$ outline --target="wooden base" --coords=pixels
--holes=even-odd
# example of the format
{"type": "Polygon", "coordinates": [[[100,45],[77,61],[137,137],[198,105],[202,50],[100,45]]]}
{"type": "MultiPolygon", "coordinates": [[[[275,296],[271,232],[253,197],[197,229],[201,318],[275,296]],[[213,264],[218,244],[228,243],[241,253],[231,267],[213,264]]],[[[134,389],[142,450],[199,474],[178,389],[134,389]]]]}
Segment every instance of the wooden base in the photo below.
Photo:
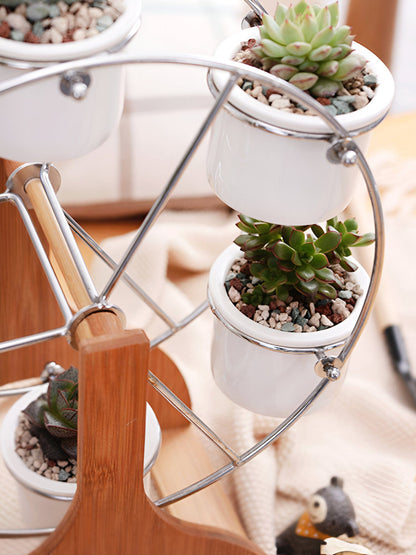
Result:
{"type": "MultiPolygon", "coordinates": [[[[175,509],[168,511],[156,508],[147,497],[142,484],[146,398],[150,401],[164,430],[164,438],[168,438],[168,448],[189,435],[189,424],[147,385],[148,366],[189,405],[190,401],[185,384],[175,365],[161,351],[154,351],[149,358],[149,343],[143,331],[123,331],[119,322],[113,314],[101,312],[91,315],[79,325],[75,333],[75,351],[63,340],[49,342],[0,355],[1,383],[38,375],[47,361],[54,360],[64,366],[74,363],[79,369],[78,487],[75,497],[65,517],[56,530],[33,554],[82,555],[135,555],[139,554],[174,555],[262,555],[261,551],[246,538],[229,502],[224,496],[218,496],[219,486],[210,493],[208,504],[220,503],[221,511],[217,523],[231,519],[233,533],[202,524],[191,523],[173,516],[175,509]]],[[[0,206],[0,232],[3,259],[0,268],[0,299],[2,310],[0,322],[0,339],[11,338],[63,325],[57,305],[16,210],[9,206],[0,206]]],[[[159,477],[164,489],[170,471],[182,471],[165,457],[159,477]]],[[[199,457],[203,456],[201,446],[193,435],[192,450],[199,457]]],[[[3,164],[3,179],[8,173],[7,164],[3,164]]],[[[187,500],[185,509],[189,515],[192,511],[187,500]]],[[[186,516],[181,508],[176,514],[186,516]]]]}

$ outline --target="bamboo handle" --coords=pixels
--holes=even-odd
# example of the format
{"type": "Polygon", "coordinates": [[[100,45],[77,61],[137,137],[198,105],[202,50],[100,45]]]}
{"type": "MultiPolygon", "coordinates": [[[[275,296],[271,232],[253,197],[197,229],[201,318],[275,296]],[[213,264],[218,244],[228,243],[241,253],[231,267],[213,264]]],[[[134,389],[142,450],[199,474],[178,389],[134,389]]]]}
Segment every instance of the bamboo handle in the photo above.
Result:
{"type": "Polygon", "coordinates": [[[65,291],[69,291],[75,305],[75,309],[78,310],[91,304],[91,300],[83,283],[60,228],[48,201],[47,196],[39,179],[34,179],[27,184],[25,189],[36,213],[38,220],[47,239],[54,259],[58,268],[58,278],[65,291]]]}
{"type": "MultiPolygon", "coordinates": [[[[85,287],[64,237],[48,200],[40,179],[35,179],[26,184],[26,191],[34,209],[41,227],[49,244],[51,252],[51,262],[54,266],[58,280],[72,309],[77,311],[91,304],[91,300],[85,287]]],[[[73,345],[77,348],[82,340],[103,335],[111,335],[120,332],[123,328],[119,319],[116,315],[106,312],[92,314],[78,325],[74,333],[73,345]]]]}

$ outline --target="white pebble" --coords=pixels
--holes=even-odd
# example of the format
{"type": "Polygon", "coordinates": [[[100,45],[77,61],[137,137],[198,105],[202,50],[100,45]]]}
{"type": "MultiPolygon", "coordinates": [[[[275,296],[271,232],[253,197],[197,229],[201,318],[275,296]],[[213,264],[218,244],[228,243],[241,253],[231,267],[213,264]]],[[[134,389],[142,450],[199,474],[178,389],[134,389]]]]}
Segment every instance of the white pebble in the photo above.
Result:
{"type": "Polygon", "coordinates": [[[321,325],[327,326],[329,327],[331,327],[335,324],[330,320],[328,319],[326,315],[322,315],[321,318],[321,325]]]}
{"type": "Polygon", "coordinates": [[[11,28],[20,31],[24,34],[28,33],[31,29],[31,25],[26,19],[23,15],[14,13],[9,13],[6,18],[7,23],[9,24],[11,28]]]}
{"type": "Polygon", "coordinates": [[[16,14],[20,14],[24,16],[26,15],[27,7],[25,4],[20,4],[16,9],[15,7],[14,13],[16,14]]]}
{"type": "Polygon", "coordinates": [[[273,100],[272,104],[272,107],[279,109],[288,109],[291,105],[291,103],[289,99],[284,97],[283,97],[273,100]]]}
{"type": "Polygon", "coordinates": [[[270,327],[274,329],[276,326],[276,320],[272,317],[270,317],[269,322],[270,327]]]}
{"type": "Polygon", "coordinates": [[[356,284],[353,288],[353,292],[358,295],[362,295],[363,293],[363,291],[360,285],[358,284],[356,284]]]}
{"type": "Polygon", "coordinates": [[[57,461],[57,465],[62,468],[65,468],[67,465],[68,464],[66,460],[60,460],[62,461],[57,461]]]}
{"type": "Polygon", "coordinates": [[[298,324],[294,324],[294,332],[299,333],[300,333],[304,330],[302,330],[302,326],[301,326],[298,324]]]}
{"type": "Polygon", "coordinates": [[[263,86],[259,85],[255,87],[251,90],[251,96],[255,97],[253,98],[258,98],[259,95],[262,94],[262,87],[263,86]]]}
{"type": "Polygon", "coordinates": [[[65,1],[60,0],[57,4],[58,8],[59,8],[61,15],[63,15],[67,13],[69,8],[65,1]]]}
{"type": "Polygon", "coordinates": [[[228,295],[230,299],[233,303],[237,303],[241,298],[241,296],[239,292],[232,286],[229,291],[228,294],[228,295]]]}
{"type": "Polygon", "coordinates": [[[108,3],[119,12],[122,13],[124,10],[124,5],[123,0],[109,0],[108,3]]]}
{"type": "Polygon", "coordinates": [[[365,85],[363,85],[362,88],[362,90],[366,95],[369,99],[372,99],[374,97],[375,93],[373,89],[372,88],[365,85]]]}
{"type": "Polygon", "coordinates": [[[321,317],[320,313],[316,312],[309,320],[308,324],[311,326],[318,327],[320,323],[321,317]]]}
{"type": "Polygon", "coordinates": [[[7,11],[5,7],[3,6],[1,6],[0,9],[0,22],[1,22],[6,19],[7,15],[7,11]]]}
{"type": "Polygon", "coordinates": [[[77,14],[75,20],[75,26],[78,27],[82,28],[87,29],[89,25],[89,18],[81,15],[77,14]]]}
{"type": "Polygon", "coordinates": [[[311,326],[307,331],[309,334],[309,332],[313,332],[317,331],[317,328],[315,326],[311,326]]]}
{"type": "Polygon", "coordinates": [[[41,36],[40,38],[40,42],[43,44],[44,43],[48,43],[50,42],[51,34],[51,29],[47,29],[41,36]]]}
{"type": "Polygon", "coordinates": [[[367,95],[363,94],[365,95],[356,95],[354,100],[352,103],[352,104],[356,110],[358,110],[362,108],[368,104],[369,102],[369,98],[368,100],[367,95]]]}
{"type": "Polygon", "coordinates": [[[52,24],[52,28],[57,30],[61,35],[65,35],[67,33],[68,29],[68,22],[67,18],[63,17],[57,17],[53,19],[52,18],[51,26],[52,24]]]}
{"type": "Polygon", "coordinates": [[[85,39],[86,35],[86,30],[84,29],[77,29],[73,34],[73,40],[76,41],[82,40],[85,39]]]}
{"type": "Polygon", "coordinates": [[[343,318],[347,318],[348,317],[350,313],[348,309],[346,307],[346,303],[343,299],[337,298],[332,301],[332,310],[334,314],[338,314],[342,316],[343,318]]]}
{"type": "Polygon", "coordinates": [[[33,467],[36,469],[40,469],[41,465],[40,461],[36,460],[37,461],[33,461],[33,467]]]}
{"type": "Polygon", "coordinates": [[[87,29],[86,38],[90,38],[99,34],[99,31],[95,28],[90,28],[88,31],[87,29]]]}
{"type": "Polygon", "coordinates": [[[282,95],[278,94],[271,94],[269,97],[269,102],[271,103],[275,100],[282,98],[282,95]]]}
{"type": "Polygon", "coordinates": [[[47,470],[48,466],[46,462],[43,462],[39,469],[40,472],[45,472],[43,471],[47,470]]]}
{"type": "Polygon", "coordinates": [[[50,31],[50,39],[53,44],[57,44],[62,43],[63,39],[63,35],[56,29],[55,28],[51,28],[50,31]]]}
{"type": "MultiPolygon", "coordinates": [[[[108,7],[105,7],[102,13],[104,15],[109,15],[114,20],[116,20],[120,14],[121,13],[114,8],[110,6],[106,6],[108,7]]],[[[239,86],[240,86],[243,84],[243,80],[241,77],[241,82],[239,86]]]]}
{"type": "Polygon", "coordinates": [[[89,16],[89,9],[84,3],[79,9],[77,13],[77,15],[82,16],[86,18],[90,17],[89,16]]]}
{"type": "Polygon", "coordinates": [[[316,312],[314,303],[311,302],[309,305],[309,310],[312,316],[316,313],[314,312],[316,312]]]}
{"type": "Polygon", "coordinates": [[[287,313],[285,312],[280,314],[279,314],[278,318],[279,322],[283,323],[289,321],[289,317],[287,313]]]}
{"type": "Polygon", "coordinates": [[[75,3],[71,5],[69,9],[70,13],[74,14],[80,9],[81,5],[81,3],[79,2],[75,2],[75,3]]]}
{"type": "MultiPolygon", "coordinates": [[[[103,15],[103,10],[97,7],[92,7],[88,9],[88,15],[92,18],[93,18],[97,19],[103,15]]],[[[109,9],[114,11],[114,9],[110,7],[109,9]]]]}

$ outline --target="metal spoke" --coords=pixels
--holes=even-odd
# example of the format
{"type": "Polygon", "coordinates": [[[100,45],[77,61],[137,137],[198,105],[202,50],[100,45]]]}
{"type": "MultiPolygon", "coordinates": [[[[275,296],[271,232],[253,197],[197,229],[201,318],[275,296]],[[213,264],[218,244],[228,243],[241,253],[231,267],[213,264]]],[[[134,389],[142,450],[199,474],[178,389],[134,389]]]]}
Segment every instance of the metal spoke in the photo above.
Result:
{"type": "Polygon", "coordinates": [[[182,320],[176,324],[174,328],[165,332],[154,339],[150,341],[150,348],[153,348],[160,344],[164,341],[171,337],[176,333],[185,327],[195,319],[206,310],[209,306],[208,300],[206,300],[202,303],[193,311],[182,320]]]}
{"type": "Polygon", "coordinates": [[[17,195],[8,192],[0,195],[0,202],[12,202],[17,208],[31,240],[51,287],[66,322],[68,323],[72,317],[72,313],[57,279],[54,272],[48,257],[38,236],[36,230],[22,201],[17,195]]]}
{"type": "Polygon", "coordinates": [[[51,330],[9,340],[3,341],[0,344],[0,353],[5,352],[32,345],[53,339],[65,336],[68,328],[66,326],[64,327],[58,328],[51,330]]]}
{"type": "Polygon", "coordinates": [[[148,231],[162,210],[178,181],[214,119],[225,101],[238,78],[238,75],[232,74],[224,88],[219,95],[214,105],[202,125],[193,142],[185,154],[165,188],[151,208],[139,229],[134,239],[100,295],[100,300],[103,301],[111,292],[118,281],[128,263],[148,231]]]}
{"type": "Polygon", "coordinates": [[[23,537],[44,535],[48,535],[55,531],[55,528],[36,528],[32,529],[0,529],[0,538],[14,538],[23,537]]]}
{"type": "MultiPolygon", "coordinates": [[[[117,264],[104,250],[69,214],[65,212],[65,216],[74,232],[87,244],[94,253],[112,269],[116,268],[117,264]]],[[[122,278],[129,286],[160,318],[171,328],[176,328],[176,323],[125,271],[122,276],[122,278]]]]}
{"type": "Polygon", "coordinates": [[[222,451],[234,464],[238,464],[239,460],[239,456],[210,428],[184,403],[162,382],[149,370],[148,376],[148,380],[153,387],[179,412],[192,424],[196,427],[222,451]]]}
{"type": "Polygon", "coordinates": [[[205,488],[216,482],[237,468],[242,466],[247,463],[279,438],[281,434],[292,426],[297,420],[317,399],[329,382],[325,377],[313,391],[292,414],[287,417],[279,426],[253,447],[238,457],[237,463],[229,463],[225,465],[211,474],[179,491],[155,501],[156,506],[163,507],[185,498],[200,490],[205,488]]]}

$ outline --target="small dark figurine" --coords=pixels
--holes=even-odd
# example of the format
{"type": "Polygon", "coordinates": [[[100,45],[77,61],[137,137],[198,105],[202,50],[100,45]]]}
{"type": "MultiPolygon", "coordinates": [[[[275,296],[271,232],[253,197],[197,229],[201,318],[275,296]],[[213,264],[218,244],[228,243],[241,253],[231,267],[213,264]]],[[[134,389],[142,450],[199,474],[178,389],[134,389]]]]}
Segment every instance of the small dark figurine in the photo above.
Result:
{"type": "Polygon", "coordinates": [[[296,522],[291,525],[276,538],[277,555],[320,555],[320,547],[328,537],[336,537],[346,533],[350,538],[358,534],[358,527],[355,521],[355,512],[350,499],[343,490],[343,480],[338,477],[332,477],[329,486],[320,489],[308,500],[307,509],[296,522]]]}

